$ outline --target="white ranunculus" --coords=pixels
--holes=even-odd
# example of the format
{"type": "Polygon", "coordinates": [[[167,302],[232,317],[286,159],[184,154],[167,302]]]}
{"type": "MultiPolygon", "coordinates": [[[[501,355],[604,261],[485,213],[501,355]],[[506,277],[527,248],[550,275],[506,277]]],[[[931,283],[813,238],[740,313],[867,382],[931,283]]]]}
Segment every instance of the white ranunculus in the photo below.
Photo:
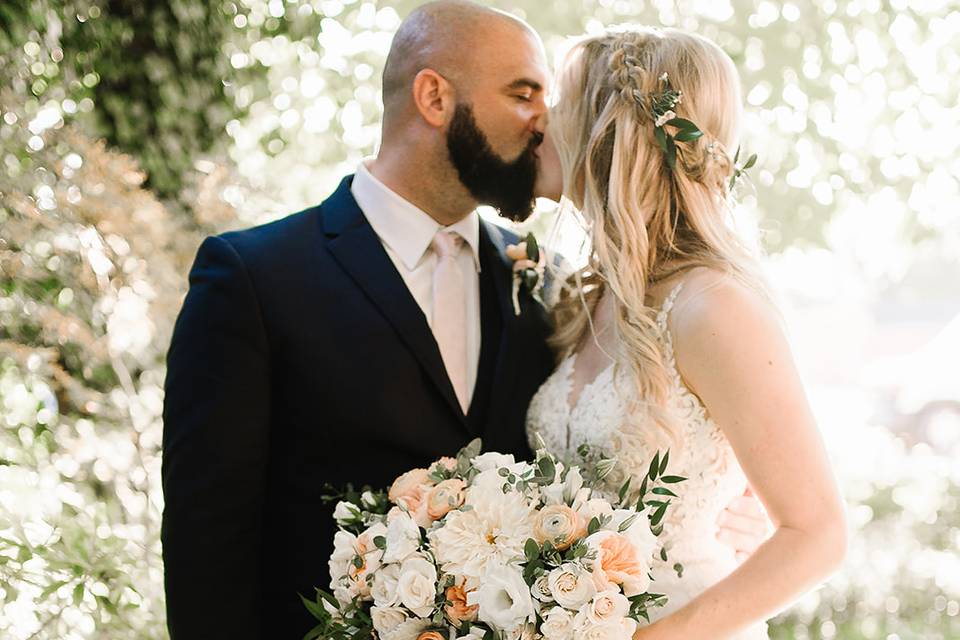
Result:
{"type": "Polygon", "coordinates": [[[556,606],[549,610],[544,619],[541,630],[545,640],[574,640],[574,615],[562,607],[556,606]]]}
{"type": "Polygon", "coordinates": [[[390,606],[372,606],[370,612],[373,626],[376,631],[382,635],[393,629],[403,623],[408,619],[408,614],[403,608],[390,606]]]}
{"type": "Polygon", "coordinates": [[[397,564],[389,564],[382,567],[374,574],[371,594],[377,607],[384,608],[394,607],[399,601],[398,587],[401,569],[401,565],[397,564]]]}
{"type": "Polygon", "coordinates": [[[421,556],[411,556],[401,564],[397,589],[400,602],[418,617],[429,617],[434,610],[437,588],[437,570],[433,563],[421,556]]]}
{"type": "Polygon", "coordinates": [[[401,562],[418,550],[420,545],[421,539],[420,529],[411,516],[405,513],[400,513],[389,519],[386,532],[386,547],[383,559],[383,563],[394,563],[401,562]]]}
{"type": "Polygon", "coordinates": [[[596,588],[592,575],[581,566],[574,563],[565,563],[558,568],[551,571],[548,575],[548,581],[552,595],[558,604],[568,609],[576,611],[592,599],[596,592],[596,588]]]}
{"type": "Polygon", "coordinates": [[[608,590],[597,593],[585,609],[586,615],[590,622],[597,625],[613,621],[617,622],[626,617],[630,610],[630,601],[618,590],[608,590]]]}
{"type": "Polygon", "coordinates": [[[502,467],[508,467],[515,464],[515,457],[511,454],[503,454],[495,452],[488,452],[475,457],[470,461],[472,466],[481,472],[502,467]]]}
{"type": "Polygon", "coordinates": [[[518,569],[502,564],[488,566],[479,588],[468,595],[468,605],[479,605],[478,619],[506,632],[512,631],[532,618],[536,614],[529,587],[518,569]]]}
{"type": "Polygon", "coordinates": [[[415,618],[409,618],[395,627],[384,631],[380,633],[380,640],[416,640],[422,632],[428,629],[432,624],[429,619],[415,618]]]}
{"type": "Polygon", "coordinates": [[[357,520],[360,516],[360,509],[355,505],[345,501],[341,501],[336,504],[333,516],[337,523],[342,526],[346,526],[348,524],[357,520]]]}

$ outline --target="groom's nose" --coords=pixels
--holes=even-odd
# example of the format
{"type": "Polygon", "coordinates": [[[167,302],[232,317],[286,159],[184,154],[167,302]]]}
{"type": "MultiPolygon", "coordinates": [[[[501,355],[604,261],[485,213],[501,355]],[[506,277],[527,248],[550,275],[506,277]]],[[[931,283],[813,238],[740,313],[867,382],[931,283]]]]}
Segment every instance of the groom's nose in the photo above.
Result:
{"type": "Polygon", "coordinates": [[[542,136],[546,132],[546,128],[548,123],[548,111],[544,111],[544,112],[533,120],[532,126],[532,130],[536,133],[538,133],[542,136]]]}

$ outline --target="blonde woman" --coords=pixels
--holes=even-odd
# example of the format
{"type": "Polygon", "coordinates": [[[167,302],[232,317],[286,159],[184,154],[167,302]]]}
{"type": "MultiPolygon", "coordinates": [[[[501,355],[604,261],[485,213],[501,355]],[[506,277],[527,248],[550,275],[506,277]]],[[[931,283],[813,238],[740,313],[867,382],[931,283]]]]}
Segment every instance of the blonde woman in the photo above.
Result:
{"type": "Polygon", "coordinates": [[[635,28],[583,39],[569,52],[558,80],[559,101],[551,113],[546,142],[541,150],[541,192],[556,198],[562,193],[587,223],[592,251],[588,266],[571,278],[555,309],[556,328],[553,340],[561,357],[557,369],[534,397],[527,416],[528,435],[540,434],[553,451],[570,458],[584,442],[619,457],[621,474],[643,475],[655,451],[670,448],[670,472],[689,478],[680,485],[662,535],[669,559],[656,569],[654,591],[668,595],[668,606],[655,611],[652,624],[636,632],[635,639],[767,638],[765,621],[830,574],[840,563],[846,548],[845,515],[824,449],[780,325],[749,254],[728,223],[728,191],[742,112],[739,80],[731,60],[709,39],[676,30],[635,28]],[[742,564],[714,536],[718,514],[748,486],[760,497],[774,525],[774,534],[742,564]]]}

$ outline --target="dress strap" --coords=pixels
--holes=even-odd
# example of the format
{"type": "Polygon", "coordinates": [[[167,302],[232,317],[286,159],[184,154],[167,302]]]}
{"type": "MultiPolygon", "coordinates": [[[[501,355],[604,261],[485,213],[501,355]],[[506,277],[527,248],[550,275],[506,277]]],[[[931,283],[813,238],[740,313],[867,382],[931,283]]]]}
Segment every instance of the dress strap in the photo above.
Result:
{"type": "Polygon", "coordinates": [[[669,315],[684,284],[682,280],[673,288],[664,300],[657,315],[657,323],[662,333],[667,333],[667,322],[669,315]]]}

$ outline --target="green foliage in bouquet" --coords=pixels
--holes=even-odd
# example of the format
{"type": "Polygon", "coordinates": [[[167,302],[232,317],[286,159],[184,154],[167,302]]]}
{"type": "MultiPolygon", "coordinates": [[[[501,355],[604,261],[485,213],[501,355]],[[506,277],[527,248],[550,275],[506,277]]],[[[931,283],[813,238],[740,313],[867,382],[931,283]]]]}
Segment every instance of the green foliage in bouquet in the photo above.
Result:
{"type": "MultiPolygon", "coordinates": [[[[568,506],[587,499],[605,496],[604,486],[617,461],[585,445],[578,449],[582,464],[571,467],[563,465],[541,445],[532,464],[496,461],[497,466],[480,471],[481,445],[479,438],[460,451],[455,458],[438,461],[427,470],[415,470],[401,476],[395,487],[413,474],[422,473],[434,487],[448,481],[468,490],[482,474],[495,471],[501,485],[484,483],[482,491],[497,490],[505,497],[518,493],[527,504],[549,504],[573,514],[568,506]]],[[[591,517],[582,529],[570,530],[574,538],[562,533],[541,539],[530,537],[523,544],[522,556],[514,559],[516,571],[522,567],[523,589],[529,592],[538,581],[546,581],[550,572],[570,566],[589,566],[600,560],[587,539],[600,531],[622,534],[632,529],[640,517],[647,517],[651,543],[663,530],[663,518],[675,493],[666,486],[684,482],[684,477],[664,475],[669,463],[669,452],[654,457],[637,490],[631,490],[631,478],[608,503],[608,508],[621,510],[617,527],[611,527],[613,515],[602,514],[591,517]],[[623,511],[635,513],[624,518],[623,511]]],[[[416,517],[399,495],[391,501],[386,492],[349,488],[323,496],[324,502],[338,501],[333,514],[342,532],[352,536],[348,554],[353,554],[345,568],[348,574],[363,580],[369,590],[380,579],[375,569],[369,572],[370,553],[381,554],[373,561],[379,569],[394,561],[386,559],[389,551],[387,534],[373,534],[374,528],[385,533],[389,510],[398,508],[416,521],[416,517]],[[362,535],[373,537],[361,543],[362,535]]],[[[484,623],[452,618],[448,608],[453,604],[448,595],[458,580],[452,572],[441,573],[444,563],[433,536],[447,525],[447,514],[470,511],[474,505],[461,499],[451,499],[443,516],[408,526],[416,527],[414,554],[422,553],[436,572],[436,592],[427,617],[403,618],[403,622],[432,625],[417,632],[434,629],[445,634],[452,628],[461,636],[474,632],[489,640],[501,638],[501,631],[484,623]]],[[[339,640],[377,636],[371,597],[358,594],[347,600],[318,587],[313,600],[300,595],[304,605],[319,622],[304,638],[333,638],[339,640]]],[[[665,594],[647,592],[630,594],[628,619],[649,621],[649,609],[667,604],[665,594]]],[[[667,550],[661,546],[658,559],[667,563],[667,550]]],[[[535,624],[544,622],[536,613],[535,624]]]]}

